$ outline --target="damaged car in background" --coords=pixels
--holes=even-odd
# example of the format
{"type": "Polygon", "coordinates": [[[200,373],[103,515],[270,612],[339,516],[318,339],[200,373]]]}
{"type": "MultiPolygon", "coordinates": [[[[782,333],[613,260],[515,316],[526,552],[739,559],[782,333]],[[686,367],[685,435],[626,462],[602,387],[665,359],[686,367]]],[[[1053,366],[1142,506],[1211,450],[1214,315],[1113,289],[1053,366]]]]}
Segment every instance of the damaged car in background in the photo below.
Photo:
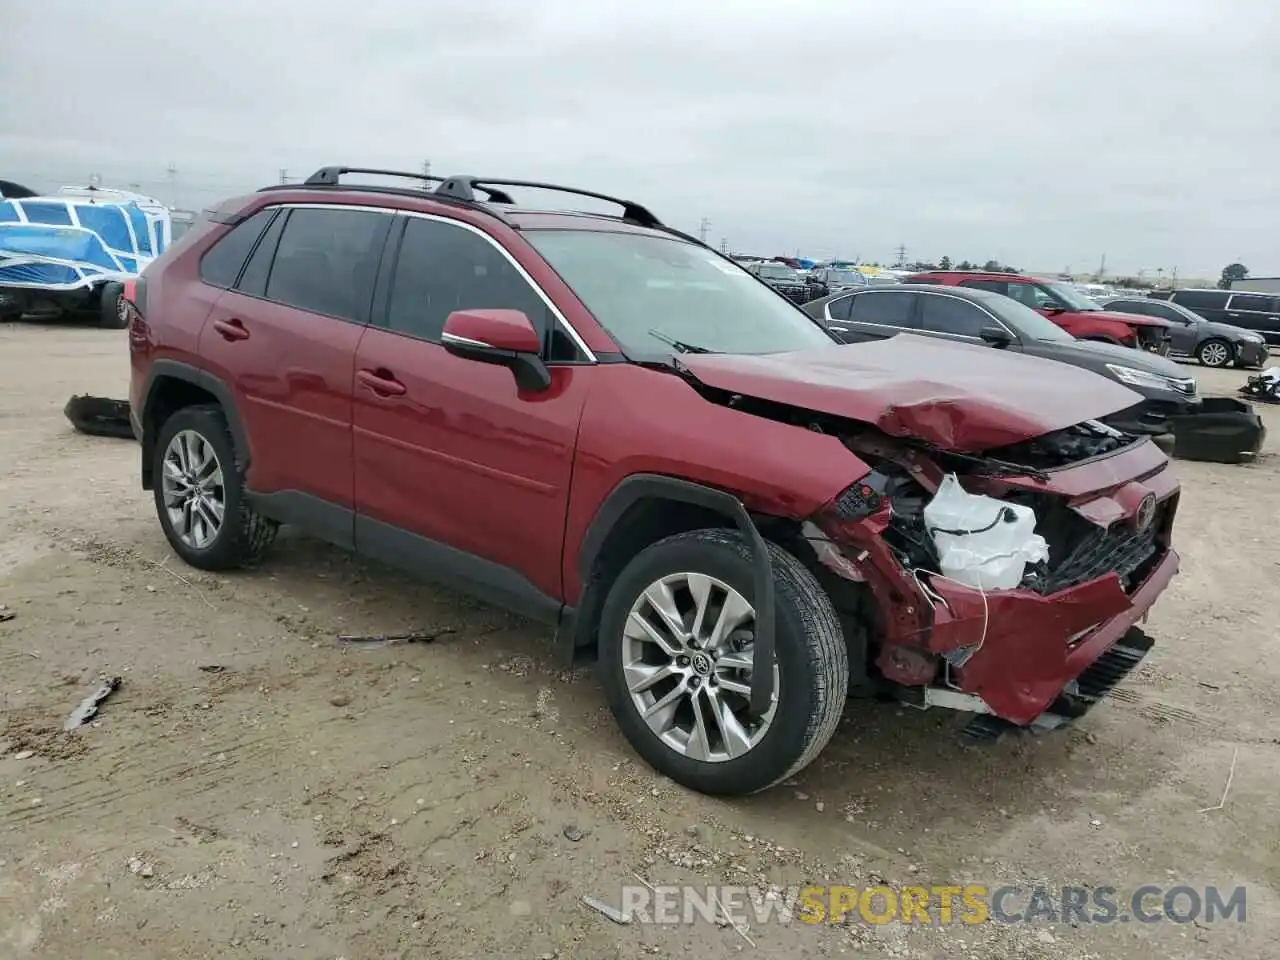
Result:
{"type": "Polygon", "coordinates": [[[626,200],[618,216],[515,205],[511,187],[578,196],[584,191],[520,181],[404,174],[408,187],[368,189],[346,178],[369,170],[329,167],[298,183],[230,200],[165,252],[130,296],[131,414],[159,524],[176,554],[200,569],[228,569],[259,558],[282,523],[470,592],[553,627],[565,661],[595,659],[612,713],[635,750],[662,774],[711,794],[749,794],[785,780],[813,761],[836,731],[850,692],[971,713],[967,731],[986,738],[1008,728],[1052,728],[1082,715],[1146,655],[1152,643],[1138,626],[1179,568],[1171,538],[1180,490],[1166,457],[1149,439],[1113,430],[1098,421],[1139,401],[1126,386],[1053,361],[911,335],[848,346],[729,259],[626,200]],[[337,369],[354,396],[312,457],[299,457],[295,437],[313,396],[287,392],[288,383],[326,381],[337,369]],[[287,367],[274,351],[283,330],[292,339],[287,367]],[[375,277],[399,278],[373,297],[375,277]],[[263,400],[289,394],[298,410],[263,400]]]}

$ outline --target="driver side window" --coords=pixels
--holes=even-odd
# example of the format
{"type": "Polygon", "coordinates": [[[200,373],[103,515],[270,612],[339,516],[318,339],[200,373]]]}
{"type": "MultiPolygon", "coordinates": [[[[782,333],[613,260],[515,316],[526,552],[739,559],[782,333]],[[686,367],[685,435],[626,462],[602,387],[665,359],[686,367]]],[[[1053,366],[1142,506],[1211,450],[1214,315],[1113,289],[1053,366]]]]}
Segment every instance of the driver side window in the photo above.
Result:
{"type": "Polygon", "coordinates": [[[410,218],[406,223],[391,284],[384,326],[393,331],[438,344],[447,315],[456,310],[494,308],[519,310],[527,316],[542,339],[544,360],[579,360],[577,349],[540,296],[494,244],[464,227],[430,219],[410,218]]]}

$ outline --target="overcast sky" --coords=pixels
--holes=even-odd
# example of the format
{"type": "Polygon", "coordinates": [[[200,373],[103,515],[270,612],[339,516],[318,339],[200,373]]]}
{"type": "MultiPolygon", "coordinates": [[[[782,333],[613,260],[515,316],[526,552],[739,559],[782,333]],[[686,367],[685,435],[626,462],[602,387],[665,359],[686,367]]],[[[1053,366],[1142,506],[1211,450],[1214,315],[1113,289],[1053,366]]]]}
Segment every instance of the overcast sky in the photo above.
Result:
{"type": "Polygon", "coordinates": [[[174,163],[179,203],[202,207],[227,194],[333,163],[456,172],[549,179],[636,198],[673,224],[695,232],[707,216],[711,242],[726,238],[735,250],[891,260],[902,242],[910,258],[998,259],[1030,269],[1093,269],[1105,252],[1109,271],[1169,270],[1206,275],[1239,258],[1257,275],[1280,275],[1280,20],[1266,0],[914,0],[909,4],[855,0],[476,0],[442,3],[401,0],[221,0],[215,4],[164,0],[0,0],[0,175],[44,189],[97,172],[116,184],[138,183],[169,202],[168,163],[174,163]]]}

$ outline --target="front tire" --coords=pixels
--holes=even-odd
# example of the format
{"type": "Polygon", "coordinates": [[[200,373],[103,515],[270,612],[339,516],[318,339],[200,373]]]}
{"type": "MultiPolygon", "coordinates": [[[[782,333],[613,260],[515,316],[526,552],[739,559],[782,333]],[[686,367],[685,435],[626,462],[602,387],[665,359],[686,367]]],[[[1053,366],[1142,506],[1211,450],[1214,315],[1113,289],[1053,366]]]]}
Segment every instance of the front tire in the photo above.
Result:
{"type": "Polygon", "coordinates": [[[599,638],[603,688],[616,719],[633,748],[655,769],[686,787],[708,794],[739,795],[761,791],[797,773],[812,761],[835,733],[847,694],[849,667],[847,649],[838,616],[818,581],[793,555],[769,543],[775,595],[774,703],[762,718],[746,715],[754,645],[753,567],[751,547],[736,530],[704,529],[673,535],[646,548],[629,563],[611,587],[601,615],[599,638]]]}
{"type": "Polygon", "coordinates": [[[1234,360],[1234,351],[1232,345],[1223,340],[1211,339],[1199,345],[1197,349],[1197,358],[1203,366],[1214,368],[1229,366],[1234,360]]]}
{"type": "Polygon", "coordinates": [[[256,562],[274,539],[278,524],[256,513],[246,501],[244,479],[236,464],[234,447],[224,414],[215,404],[181,408],[164,422],[157,435],[153,453],[154,496],[159,522],[172,548],[188,564],[199,569],[217,571],[239,568],[256,562]]]}

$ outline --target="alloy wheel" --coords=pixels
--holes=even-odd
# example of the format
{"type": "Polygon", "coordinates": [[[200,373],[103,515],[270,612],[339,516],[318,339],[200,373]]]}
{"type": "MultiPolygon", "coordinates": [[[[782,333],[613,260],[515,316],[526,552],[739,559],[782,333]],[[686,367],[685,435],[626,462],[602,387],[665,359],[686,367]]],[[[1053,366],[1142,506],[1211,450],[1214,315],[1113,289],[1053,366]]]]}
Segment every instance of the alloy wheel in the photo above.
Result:
{"type": "Polygon", "coordinates": [[[1229,358],[1229,351],[1225,345],[1217,342],[1211,342],[1202,347],[1200,353],[1201,362],[1207,366],[1214,367],[1225,365],[1229,358]]]}
{"type": "Polygon", "coordinates": [[[774,698],[766,713],[755,719],[748,715],[751,676],[754,668],[754,608],[738,591],[718,579],[700,573],[684,572],[667,575],[649,585],[633,603],[624,628],[622,668],[633,705],[653,733],[670,749],[694,761],[723,762],[745,755],[764,738],[776,713],[780,677],[774,664],[774,698]]]}
{"type": "Polygon", "coordinates": [[[212,446],[201,434],[193,430],[182,430],[174,435],[167,446],[163,460],[162,483],[163,502],[173,531],[184,544],[196,550],[204,550],[212,544],[220,532],[225,514],[226,494],[223,481],[222,467],[212,446]]]}

